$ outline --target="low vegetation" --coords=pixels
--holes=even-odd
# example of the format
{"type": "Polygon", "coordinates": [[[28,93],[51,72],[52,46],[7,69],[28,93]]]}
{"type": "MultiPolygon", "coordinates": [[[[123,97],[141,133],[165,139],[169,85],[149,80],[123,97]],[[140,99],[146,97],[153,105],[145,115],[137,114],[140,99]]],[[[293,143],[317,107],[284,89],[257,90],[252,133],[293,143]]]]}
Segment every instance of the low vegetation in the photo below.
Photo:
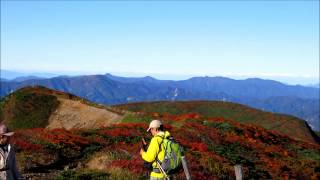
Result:
{"type": "MultiPolygon", "coordinates": [[[[320,164],[319,156],[320,152],[320,145],[295,140],[287,136],[252,125],[244,125],[232,120],[221,118],[203,118],[199,117],[187,118],[181,114],[180,123],[184,125],[180,127],[174,126],[176,119],[165,118],[166,127],[185,148],[185,153],[193,179],[235,178],[233,165],[240,164],[244,167],[245,178],[252,179],[289,178],[289,179],[304,178],[315,179],[320,176],[319,168],[320,164]]],[[[60,171],[55,179],[84,179],[88,178],[95,179],[125,179],[129,177],[135,179],[148,179],[148,170],[144,168],[139,152],[141,145],[140,141],[143,136],[150,140],[150,135],[146,134],[147,123],[121,123],[110,127],[88,130],[65,130],[61,129],[49,130],[39,128],[35,129],[18,130],[13,140],[18,152],[18,159],[22,164],[21,168],[24,173],[31,173],[40,172],[44,169],[54,169],[60,171]]],[[[176,179],[184,179],[183,171],[176,175],[176,179]]]]}
{"type": "Polygon", "coordinates": [[[251,124],[255,125],[260,126],[268,130],[276,131],[287,135],[297,139],[311,141],[309,142],[314,142],[317,138],[310,128],[306,124],[306,122],[302,120],[292,116],[271,113],[251,108],[238,104],[228,102],[210,101],[185,101],[178,102],[161,101],[155,102],[132,103],[120,105],[114,107],[125,109],[129,111],[144,113],[148,115],[158,114],[160,118],[167,116],[178,116],[190,114],[197,114],[197,115],[205,118],[216,117],[222,117],[228,119],[232,119],[238,122],[245,124],[251,124]]]}
{"type": "Polygon", "coordinates": [[[56,96],[52,95],[42,94],[32,92],[28,93],[21,92],[17,92],[7,99],[3,99],[1,105],[0,103],[1,119],[12,129],[26,128],[43,127],[48,124],[48,120],[52,112],[58,107],[59,103],[56,96]],[[6,113],[6,116],[3,115],[6,113]]]}

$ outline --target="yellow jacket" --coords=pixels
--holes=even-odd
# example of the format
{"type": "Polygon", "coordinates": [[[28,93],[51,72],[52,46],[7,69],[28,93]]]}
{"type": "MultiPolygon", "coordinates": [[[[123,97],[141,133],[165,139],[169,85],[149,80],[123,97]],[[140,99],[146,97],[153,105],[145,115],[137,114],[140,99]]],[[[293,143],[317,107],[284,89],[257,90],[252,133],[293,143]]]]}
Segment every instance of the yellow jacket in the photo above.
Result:
{"type": "MultiPolygon", "coordinates": [[[[158,168],[155,159],[156,161],[156,157],[162,162],[164,158],[164,146],[162,142],[164,137],[165,138],[166,138],[170,136],[170,133],[167,131],[163,132],[160,132],[152,138],[148,148],[147,151],[142,154],[142,158],[146,161],[151,163],[152,161],[152,167],[157,168],[158,168]],[[161,149],[160,147],[161,144],[161,149]]],[[[160,178],[164,178],[164,174],[160,173],[151,172],[150,176],[160,178]]]]}

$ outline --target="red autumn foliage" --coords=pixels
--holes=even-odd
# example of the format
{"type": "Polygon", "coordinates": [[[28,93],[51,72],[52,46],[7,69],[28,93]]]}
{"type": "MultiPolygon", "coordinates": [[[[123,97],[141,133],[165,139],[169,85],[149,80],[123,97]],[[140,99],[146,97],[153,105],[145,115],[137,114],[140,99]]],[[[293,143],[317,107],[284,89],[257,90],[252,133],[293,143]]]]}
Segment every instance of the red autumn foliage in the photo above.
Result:
{"type": "Polygon", "coordinates": [[[101,134],[107,135],[112,137],[123,136],[125,137],[132,136],[132,132],[127,130],[128,129],[124,129],[116,128],[117,129],[114,129],[102,130],[98,132],[101,134]]]}
{"type": "MultiPolygon", "coordinates": [[[[271,175],[271,177],[298,177],[299,173],[298,168],[303,166],[306,170],[301,171],[309,177],[317,176],[313,168],[317,166],[310,160],[300,160],[297,152],[287,147],[296,147],[316,152],[320,150],[320,145],[295,140],[281,134],[251,125],[244,125],[230,119],[226,119],[221,117],[211,118],[204,118],[189,114],[176,116],[167,115],[165,120],[166,127],[171,133],[186,149],[186,155],[191,173],[193,179],[214,179],[220,177],[215,173],[221,171],[233,178],[233,172],[228,171],[234,167],[230,159],[239,157],[246,158],[246,162],[257,165],[261,169],[260,173],[266,173],[271,175]],[[209,123],[223,123],[228,125],[231,130],[222,131],[218,127],[205,125],[209,123]],[[177,122],[181,124],[181,129],[169,124],[177,122]],[[237,144],[235,150],[228,149],[229,145],[237,144]],[[210,161],[217,162],[214,164],[209,169],[210,161]],[[312,168],[306,168],[303,164],[309,165],[312,168]],[[244,149],[244,152],[238,152],[239,149],[244,149]],[[256,157],[249,157],[252,153],[256,157]],[[242,131],[235,131],[240,129],[242,131]]],[[[127,169],[131,172],[138,174],[145,173],[143,166],[143,162],[139,154],[141,144],[136,142],[140,136],[145,135],[148,124],[144,123],[121,123],[111,127],[107,127],[95,130],[89,133],[84,130],[78,130],[74,129],[69,131],[61,129],[52,130],[40,129],[30,129],[16,132],[17,137],[13,137],[13,143],[23,151],[34,151],[35,153],[41,149],[45,150],[46,147],[36,143],[44,142],[59,145],[62,149],[66,147],[79,151],[95,143],[101,146],[108,151],[118,151],[129,155],[130,159],[118,159],[111,162],[111,166],[127,169]],[[112,138],[117,138],[117,141],[111,141],[112,138]],[[131,139],[136,139],[132,143],[131,139]],[[109,136],[106,139],[104,135],[109,136]]],[[[253,167],[245,164],[247,175],[251,173],[253,167]]],[[[261,179],[268,177],[261,175],[261,179]]]]}
{"type": "Polygon", "coordinates": [[[121,159],[112,161],[111,166],[113,166],[123,168],[129,170],[134,173],[139,174],[143,173],[144,172],[143,163],[140,157],[139,157],[136,156],[131,159],[121,159]]]}
{"type": "Polygon", "coordinates": [[[187,144],[189,145],[189,146],[192,150],[197,151],[203,152],[207,152],[208,148],[207,145],[201,142],[192,142],[187,144]]]}
{"type": "Polygon", "coordinates": [[[77,148],[75,149],[80,149],[81,146],[85,146],[89,144],[90,143],[88,139],[82,137],[74,134],[69,131],[62,129],[56,129],[49,131],[45,130],[40,134],[37,137],[38,139],[49,142],[53,144],[71,146],[77,148]]]}
{"type": "Polygon", "coordinates": [[[201,132],[205,130],[206,128],[206,126],[196,123],[190,122],[188,122],[183,125],[187,128],[199,130],[201,132]]]}
{"type": "Polygon", "coordinates": [[[34,144],[24,140],[18,139],[13,139],[13,144],[17,147],[18,147],[19,152],[20,150],[25,151],[33,151],[38,150],[43,148],[43,146],[38,144],[34,144]]]}

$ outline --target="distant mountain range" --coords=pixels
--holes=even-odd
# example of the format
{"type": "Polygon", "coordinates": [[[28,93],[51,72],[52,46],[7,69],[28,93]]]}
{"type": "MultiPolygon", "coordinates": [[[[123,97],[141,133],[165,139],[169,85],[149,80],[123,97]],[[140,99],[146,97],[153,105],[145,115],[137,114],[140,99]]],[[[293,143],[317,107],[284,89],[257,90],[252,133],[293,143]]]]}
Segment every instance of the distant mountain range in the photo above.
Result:
{"type": "Polygon", "coordinates": [[[133,78],[114,76],[109,73],[104,75],[93,75],[87,76],[65,77],[61,76],[48,79],[30,79],[19,81],[1,81],[1,90],[0,95],[2,97],[19,88],[31,85],[41,85],[50,88],[74,94],[98,103],[111,105],[132,102],[151,101],[168,100],[172,101],[191,100],[214,100],[235,102],[247,105],[268,111],[293,115],[306,120],[314,130],[320,130],[319,116],[319,89],[311,87],[286,85],[276,81],[254,78],[243,80],[238,80],[222,77],[194,77],[187,80],[176,81],[166,80],[159,80],[149,76],[140,78],[133,78]]]}

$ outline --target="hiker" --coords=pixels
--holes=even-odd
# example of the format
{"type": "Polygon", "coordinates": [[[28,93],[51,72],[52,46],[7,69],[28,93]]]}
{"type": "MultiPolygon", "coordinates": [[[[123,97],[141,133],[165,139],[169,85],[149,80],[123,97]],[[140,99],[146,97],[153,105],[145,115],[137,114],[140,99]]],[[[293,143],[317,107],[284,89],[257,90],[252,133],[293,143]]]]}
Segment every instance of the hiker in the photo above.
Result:
{"type": "Polygon", "coordinates": [[[157,120],[152,120],[147,131],[148,132],[150,132],[153,136],[150,143],[148,148],[146,152],[143,148],[141,148],[140,153],[143,159],[144,160],[150,163],[152,163],[152,167],[153,169],[150,175],[150,180],[164,180],[165,178],[164,174],[162,173],[161,172],[158,166],[156,161],[157,159],[162,162],[164,158],[164,144],[162,143],[164,138],[170,137],[170,133],[168,131],[164,131],[163,125],[161,121],[157,120]]]}
{"type": "Polygon", "coordinates": [[[14,133],[9,130],[4,124],[0,124],[0,180],[17,180],[22,179],[20,174],[17,168],[15,151],[14,151],[13,147],[9,144],[10,138],[14,133]]]}

